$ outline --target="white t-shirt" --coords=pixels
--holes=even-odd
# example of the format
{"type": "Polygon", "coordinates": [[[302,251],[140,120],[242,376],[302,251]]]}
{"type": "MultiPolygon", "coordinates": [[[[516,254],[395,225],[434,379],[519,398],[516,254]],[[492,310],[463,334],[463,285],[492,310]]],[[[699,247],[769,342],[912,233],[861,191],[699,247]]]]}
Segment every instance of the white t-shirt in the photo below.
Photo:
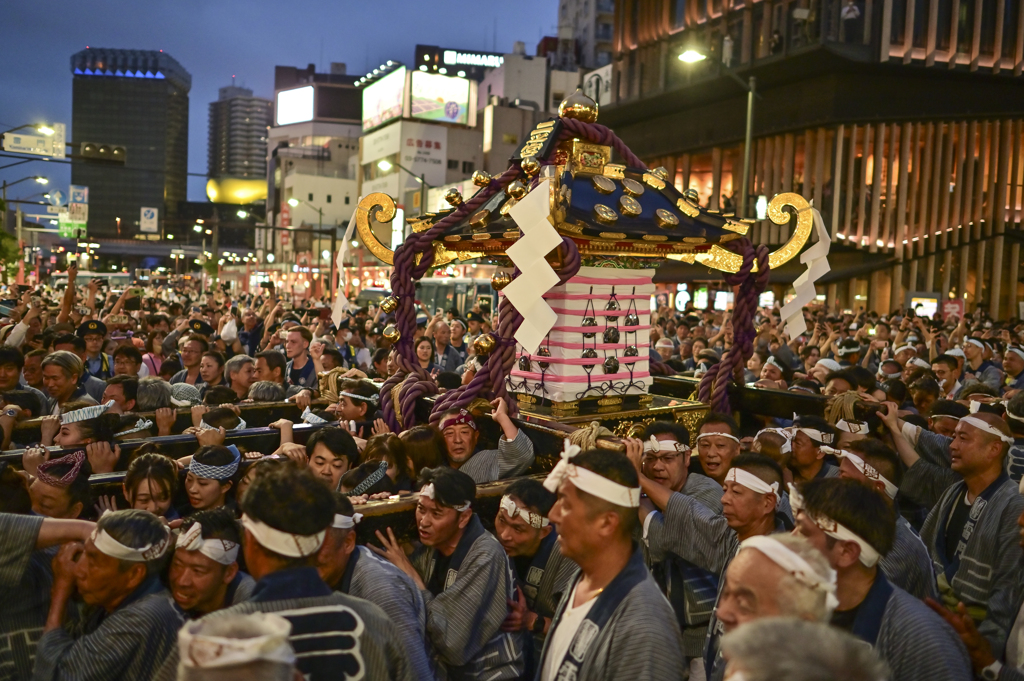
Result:
{"type": "MultiPolygon", "coordinates": [[[[590,610],[596,601],[597,595],[574,609],[568,605],[558,625],[553,632],[549,632],[550,640],[548,654],[545,659],[540,681],[554,681],[557,676],[558,670],[581,624],[586,618],[590,610]]],[[[575,602],[576,586],[569,597],[569,604],[575,602]]]]}

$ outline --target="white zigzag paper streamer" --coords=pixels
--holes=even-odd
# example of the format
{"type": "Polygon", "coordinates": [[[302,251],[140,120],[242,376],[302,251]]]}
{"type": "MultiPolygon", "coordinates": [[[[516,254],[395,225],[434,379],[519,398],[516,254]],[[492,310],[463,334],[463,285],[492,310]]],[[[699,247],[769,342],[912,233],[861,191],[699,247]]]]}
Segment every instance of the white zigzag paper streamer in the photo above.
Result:
{"type": "Polygon", "coordinates": [[[533,354],[555,323],[557,316],[542,296],[558,283],[558,276],[544,257],[562,243],[562,239],[549,220],[550,212],[549,183],[543,181],[510,210],[509,214],[524,234],[514,245],[507,249],[507,255],[522,273],[502,291],[523,317],[523,321],[514,338],[528,353],[533,354]]]}
{"type": "Polygon", "coordinates": [[[807,331],[803,313],[803,307],[813,301],[816,295],[815,283],[831,270],[827,257],[830,251],[831,241],[820,214],[816,208],[810,207],[813,212],[814,224],[819,240],[800,255],[800,261],[807,265],[807,270],[794,281],[795,297],[781,308],[781,316],[785,323],[786,332],[793,338],[807,331]]]}

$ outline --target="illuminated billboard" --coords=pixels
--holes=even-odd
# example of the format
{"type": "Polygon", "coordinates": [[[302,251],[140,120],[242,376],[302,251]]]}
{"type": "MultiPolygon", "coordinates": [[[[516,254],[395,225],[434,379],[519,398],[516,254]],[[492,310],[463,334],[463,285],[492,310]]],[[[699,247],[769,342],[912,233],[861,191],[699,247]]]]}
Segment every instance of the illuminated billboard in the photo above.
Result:
{"type": "Polygon", "coordinates": [[[411,118],[431,121],[462,124],[468,124],[468,108],[470,93],[470,81],[464,78],[450,77],[429,73],[414,71],[412,75],[411,92],[411,118]]]}
{"type": "Polygon", "coordinates": [[[407,71],[405,67],[401,67],[374,83],[364,87],[362,97],[362,127],[364,131],[374,128],[389,120],[402,117],[403,111],[406,77],[407,71]]]}
{"type": "Polygon", "coordinates": [[[314,87],[310,85],[294,89],[277,92],[276,113],[276,122],[278,126],[309,121],[314,118],[314,87]]]}

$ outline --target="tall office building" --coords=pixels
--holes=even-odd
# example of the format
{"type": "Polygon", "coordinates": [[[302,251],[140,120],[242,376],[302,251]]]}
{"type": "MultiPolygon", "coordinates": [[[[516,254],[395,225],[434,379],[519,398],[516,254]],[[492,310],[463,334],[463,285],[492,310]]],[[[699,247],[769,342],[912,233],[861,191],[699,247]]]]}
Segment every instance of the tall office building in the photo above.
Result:
{"type": "Polygon", "coordinates": [[[187,200],[188,102],[191,76],[173,57],[161,51],[86,48],[70,57],[73,79],[73,116],[70,140],[77,144],[88,142],[122,145],[126,148],[126,162],[123,166],[77,160],[72,163],[72,183],[89,187],[89,210],[88,231],[89,237],[130,238],[139,233],[140,210],[144,207],[159,208],[161,223],[179,232],[173,221],[178,202],[187,200]]]}
{"type": "Polygon", "coordinates": [[[219,99],[209,104],[208,177],[213,178],[266,178],[267,130],[272,123],[272,100],[254,97],[251,89],[232,86],[219,88],[219,99]]]}
{"type": "MultiPolygon", "coordinates": [[[[612,63],[612,39],[615,5],[614,0],[560,0],[558,22],[560,40],[569,39],[574,43],[576,61],[579,67],[590,70],[612,63]]],[[[574,68],[575,65],[564,64],[556,65],[556,68],[574,68]]]]}

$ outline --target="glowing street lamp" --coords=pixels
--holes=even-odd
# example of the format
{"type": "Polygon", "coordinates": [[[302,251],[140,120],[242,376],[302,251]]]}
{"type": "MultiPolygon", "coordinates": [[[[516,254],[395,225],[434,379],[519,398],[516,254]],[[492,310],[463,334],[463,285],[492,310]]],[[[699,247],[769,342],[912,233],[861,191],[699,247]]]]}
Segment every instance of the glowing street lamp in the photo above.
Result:
{"type": "Polygon", "coordinates": [[[708,56],[692,49],[688,49],[678,56],[679,60],[685,63],[690,64],[702,61],[706,59],[708,56]]]}

